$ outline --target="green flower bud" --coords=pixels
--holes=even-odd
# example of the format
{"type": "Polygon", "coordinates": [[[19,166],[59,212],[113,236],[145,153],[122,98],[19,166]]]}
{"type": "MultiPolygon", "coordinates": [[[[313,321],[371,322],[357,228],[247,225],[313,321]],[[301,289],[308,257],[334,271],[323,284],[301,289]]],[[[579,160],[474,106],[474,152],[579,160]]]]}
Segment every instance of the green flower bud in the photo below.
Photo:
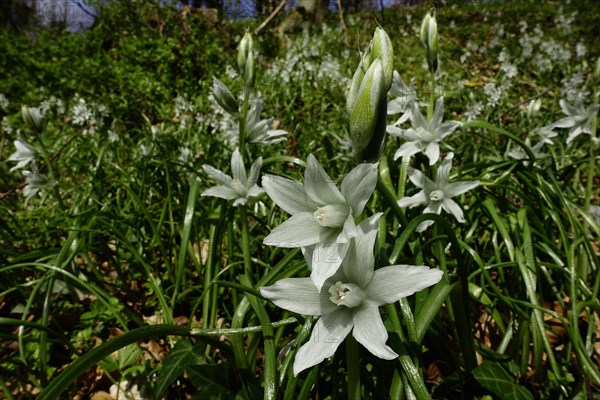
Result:
{"type": "Polygon", "coordinates": [[[389,91],[392,83],[393,71],[393,47],[390,39],[385,30],[378,27],[376,29],[372,43],[372,49],[371,56],[373,59],[377,58],[381,60],[385,82],[385,92],[389,91]]]}
{"type": "Polygon", "coordinates": [[[231,115],[235,117],[239,116],[239,106],[237,101],[227,86],[217,78],[214,78],[212,92],[216,100],[221,107],[227,112],[231,115]]]}
{"type": "MultiPolygon", "coordinates": [[[[381,112],[381,103],[386,101],[385,79],[381,61],[377,58],[371,65],[364,75],[359,89],[356,95],[354,104],[350,113],[350,136],[352,140],[354,149],[357,154],[361,154],[368,146],[374,135],[375,131],[381,112]]],[[[385,124],[383,127],[385,133],[385,124]]],[[[385,119],[385,112],[383,116],[385,119]]]]}
{"type": "Polygon", "coordinates": [[[251,56],[246,59],[246,64],[243,75],[244,85],[246,88],[250,88],[250,89],[254,88],[255,78],[254,57],[251,56]]]}
{"type": "Polygon", "coordinates": [[[599,56],[595,63],[593,72],[593,76],[595,80],[600,80],[600,58],[599,56]]]}
{"type": "Polygon", "coordinates": [[[252,36],[248,33],[246,33],[239,44],[237,61],[240,74],[241,75],[246,89],[251,89],[254,87],[255,75],[253,51],[253,41],[252,36]]]}
{"type": "Polygon", "coordinates": [[[37,132],[41,132],[43,128],[43,117],[40,112],[39,108],[31,107],[32,108],[23,105],[21,110],[22,112],[22,117],[27,126],[32,130],[37,132]]]}
{"type": "Polygon", "coordinates": [[[238,54],[237,59],[239,71],[243,77],[245,69],[248,57],[252,55],[253,47],[253,41],[252,36],[247,32],[242,39],[238,47],[238,54]]]}
{"type": "Polygon", "coordinates": [[[431,73],[437,72],[438,66],[438,37],[437,24],[435,16],[435,11],[432,9],[427,13],[423,19],[420,32],[420,38],[426,49],[428,66],[431,73]]]}

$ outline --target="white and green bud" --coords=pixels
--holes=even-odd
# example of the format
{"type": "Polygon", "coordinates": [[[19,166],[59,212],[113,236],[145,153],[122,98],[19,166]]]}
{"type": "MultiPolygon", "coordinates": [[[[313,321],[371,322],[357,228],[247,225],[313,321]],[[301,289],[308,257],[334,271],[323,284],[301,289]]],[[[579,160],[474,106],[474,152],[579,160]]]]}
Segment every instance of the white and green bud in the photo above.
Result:
{"type": "Polygon", "coordinates": [[[216,78],[214,78],[212,92],[216,100],[221,107],[227,112],[231,115],[235,117],[239,116],[239,105],[236,99],[228,87],[223,82],[216,78]]]}
{"type": "Polygon", "coordinates": [[[251,34],[246,33],[242,39],[239,45],[238,50],[238,55],[237,59],[239,71],[244,81],[244,86],[247,88],[254,88],[255,75],[253,51],[253,40],[251,34]]]}
{"type": "Polygon", "coordinates": [[[427,13],[423,19],[420,32],[420,38],[426,49],[426,53],[428,66],[431,73],[436,73],[438,68],[438,35],[437,24],[435,16],[435,10],[432,9],[427,13]]]}
{"type": "Polygon", "coordinates": [[[542,103],[540,98],[534,100],[531,100],[529,103],[527,109],[527,117],[530,119],[538,115],[541,108],[542,103]]]}
{"type": "Polygon", "coordinates": [[[385,92],[389,91],[392,83],[393,75],[393,64],[394,60],[393,53],[393,47],[390,38],[383,28],[376,28],[372,44],[371,58],[376,59],[377,58],[381,60],[385,82],[385,92]]]}
{"type": "MultiPolygon", "coordinates": [[[[365,73],[360,86],[356,94],[350,114],[350,134],[355,152],[359,154],[366,149],[374,135],[377,124],[380,117],[381,103],[386,101],[385,79],[382,64],[380,60],[376,59],[365,73]]],[[[385,112],[383,116],[385,119],[385,112]]]]}
{"type": "Polygon", "coordinates": [[[43,117],[39,108],[32,107],[28,107],[23,104],[21,111],[23,120],[29,128],[33,131],[37,132],[41,132],[43,128],[43,117]]]}

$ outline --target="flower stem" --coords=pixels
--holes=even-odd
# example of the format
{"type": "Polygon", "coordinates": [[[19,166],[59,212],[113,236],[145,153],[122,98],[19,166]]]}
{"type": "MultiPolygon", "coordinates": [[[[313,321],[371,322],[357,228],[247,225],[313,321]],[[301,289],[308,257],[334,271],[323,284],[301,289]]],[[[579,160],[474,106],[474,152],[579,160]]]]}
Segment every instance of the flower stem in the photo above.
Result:
{"type": "Polygon", "coordinates": [[[240,206],[239,210],[240,212],[240,223],[242,234],[242,248],[244,263],[244,272],[250,280],[252,277],[252,269],[250,247],[248,229],[247,204],[246,206],[245,204],[240,206]]]}
{"type": "Polygon", "coordinates": [[[430,97],[427,112],[427,119],[429,122],[432,118],[434,113],[434,108],[436,100],[435,92],[436,90],[436,81],[435,74],[431,72],[430,77],[430,97]]]}
{"type": "Polygon", "coordinates": [[[245,88],[244,91],[244,96],[242,108],[240,115],[239,128],[239,148],[241,153],[245,155],[244,149],[245,149],[247,130],[247,115],[249,107],[250,90],[245,88]]]}
{"type": "Polygon", "coordinates": [[[358,344],[356,340],[351,334],[346,337],[346,357],[347,367],[348,399],[353,400],[357,400],[361,399],[360,369],[359,362],[360,361],[358,344]]]}

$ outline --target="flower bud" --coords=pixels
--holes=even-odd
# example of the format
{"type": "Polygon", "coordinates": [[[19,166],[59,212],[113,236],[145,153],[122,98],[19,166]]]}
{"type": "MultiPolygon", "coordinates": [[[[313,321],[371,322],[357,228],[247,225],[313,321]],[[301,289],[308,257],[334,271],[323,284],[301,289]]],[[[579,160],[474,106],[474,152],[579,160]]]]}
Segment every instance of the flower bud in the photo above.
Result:
{"type": "Polygon", "coordinates": [[[393,71],[393,47],[390,39],[385,30],[378,27],[375,31],[374,37],[372,43],[371,59],[375,59],[377,58],[381,60],[385,82],[385,92],[389,91],[392,83],[393,71]]]}
{"type": "Polygon", "coordinates": [[[244,70],[243,77],[244,86],[251,89],[254,88],[255,78],[254,58],[251,56],[247,58],[246,62],[246,66],[244,70]]]}
{"type": "Polygon", "coordinates": [[[216,100],[221,107],[227,112],[231,115],[235,117],[239,116],[239,106],[237,101],[227,86],[217,78],[214,78],[212,92],[216,100]]]}
{"type": "MultiPolygon", "coordinates": [[[[350,136],[352,140],[354,149],[357,154],[361,154],[368,146],[374,136],[380,136],[375,134],[376,127],[380,125],[378,120],[382,117],[386,118],[386,112],[381,113],[381,103],[386,104],[386,99],[385,80],[381,61],[377,58],[366,72],[356,95],[355,100],[350,115],[350,136]]],[[[385,123],[382,130],[385,134],[385,123]]]]}
{"type": "Polygon", "coordinates": [[[37,132],[41,132],[43,125],[43,117],[41,113],[39,108],[32,107],[28,107],[24,105],[22,107],[22,117],[27,126],[32,130],[37,132]]]}
{"type": "Polygon", "coordinates": [[[253,41],[252,36],[247,32],[242,39],[239,45],[238,50],[238,54],[237,59],[239,71],[244,81],[244,86],[247,88],[253,88],[254,84],[254,80],[255,74],[254,70],[253,49],[253,41]]]}
{"type": "Polygon", "coordinates": [[[531,100],[527,108],[527,117],[531,119],[531,118],[536,116],[539,112],[541,108],[541,99],[539,98],[535,100],[531,100]]]}
{"type": "Polygon", "coordinates": [[[594,65],[593,76],[596,81],[600,80],[600,58],[599,56],[594,65]]]}
{"type": "Polygon", "coordinates": [[[438,68],[438,37],[437,24],[435,16],[435,11],[432,9],[427,13],[423,19],[420,32],[420,38],[426,49],[426,53],[428,66],[431,73],[436,73],[438,68]]]}

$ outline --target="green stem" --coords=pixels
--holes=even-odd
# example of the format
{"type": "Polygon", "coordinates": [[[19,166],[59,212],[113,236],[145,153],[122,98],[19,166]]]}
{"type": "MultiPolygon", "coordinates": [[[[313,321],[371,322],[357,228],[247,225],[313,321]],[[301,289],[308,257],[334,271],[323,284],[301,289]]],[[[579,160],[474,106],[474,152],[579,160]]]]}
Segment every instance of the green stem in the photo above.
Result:
{"type": "Polygon", "coordinates": [[[245,154],[244,149],[245,149],[247,129],[247,116],[249,105],[250,90],[244,88],[244,98],[242,108],[240,115],[239,126],[239,147],[241,154],[245,154]]]}
{"type": "Polygon", "coordinates": [[[251,258],[249,237],[248,228],[247,205],[243,205],[239,207],[240,215],[240,223],[242,234],[242,248],[244,263],[244,273],[252,283],[252,263],[251,258]]]}
{"type": "Polygon", "coordinates": [[[359,349],[357,341],[351,334],[346,337],[346,355],[347,367],[348,399],[353,400],[361,400],[360,368],[360,364],[359,349]]]}
{"type": "Polygon", "coordinates": [[[430,77],[430,97],[427,112],[427,119],[429,122],[432,118],[434,113],[434,110],[436,99],[435,93],[436,89],[436,83],[435,74],[431,72],[430,77]]]}

